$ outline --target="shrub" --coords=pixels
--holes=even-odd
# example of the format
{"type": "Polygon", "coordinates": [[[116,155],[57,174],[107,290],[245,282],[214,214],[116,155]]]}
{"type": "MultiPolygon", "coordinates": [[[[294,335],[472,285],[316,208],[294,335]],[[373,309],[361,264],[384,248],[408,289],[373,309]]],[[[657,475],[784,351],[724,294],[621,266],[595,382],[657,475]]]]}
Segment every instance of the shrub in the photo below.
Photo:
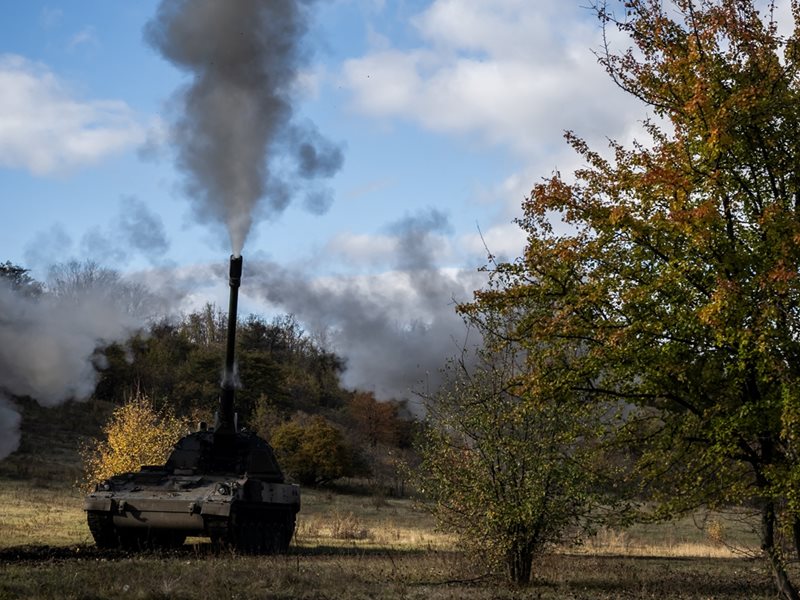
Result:
{"type": "Polygon", "coordinates": [[[445,382],[433,396],[426,399],[427,425],[419,441],[422,464],[414,473],[418,487],[430,502],[428,506],[442,527],[458,535],[463,545],[487,566],[504,566],[508,579],[518,584],[530,583],[535,559],[557,544],[579,541],[583,532],[591,529],[599,500],[594,477],[587,468],[595,457],[591,442],[595,436],[593,429],[599,421],[591,411],[575,416],[581,408],[579,398],[533,392],[519,384],[518,375],[523,369],[524,359],[514,346],[503,349],[480,351],[473,365],[464,360],[451,362],[444,371],[445,382]]]}
{"type": "Polygon", "coordinates": [[[115,409],[107,423],[103,428],[104,438],[91,440],[81,448],[84,474],[80,486],[88,490],[95,484],[116,474],[138,470],[143,465],[164,463],[176,442],[185,434],[188,427],[187,420],[177,416],[169,409],[155,410],[151,399],[138,389],[133,396],[124,404],[115,409]]]}
{"type": "Polygon", "coordinates": [[[290,476],[303,485],[317,485],[327,483],[342,477],[354,475],[353,454],[345,442],[342,433],[321,416],[314,416],[310,418],[296,418],[275,428],[272,435],[271,442],[278,455],[281,464],[290,476]]]}

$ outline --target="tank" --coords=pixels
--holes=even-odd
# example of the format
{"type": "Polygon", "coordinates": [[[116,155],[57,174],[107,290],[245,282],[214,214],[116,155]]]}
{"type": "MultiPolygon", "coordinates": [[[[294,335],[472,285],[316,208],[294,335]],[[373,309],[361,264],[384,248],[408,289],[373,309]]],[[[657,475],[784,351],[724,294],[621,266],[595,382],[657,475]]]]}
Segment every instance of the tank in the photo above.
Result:
{"type": "Polygon", "coordinates": [[[234,354],[239,286],[242,272],[242,256],[230,258],[230,296],[224,372],[215,427],[204,426],[179,440],[164,465],[143,467],[138,471],[114,476],[98,484],[93,492],[87,495],[84,504],[89,528],[98,547],[109,548],[176,547],[183,544],[187,536],[206,536],[215,544],[225,544],[243,553],[282,553],[287,550],[294,532],[296,515],[300,508],[300,486],[287,484],[270,445],[252,432],[239,431],[234,407],[236,383],[234,354]]]}

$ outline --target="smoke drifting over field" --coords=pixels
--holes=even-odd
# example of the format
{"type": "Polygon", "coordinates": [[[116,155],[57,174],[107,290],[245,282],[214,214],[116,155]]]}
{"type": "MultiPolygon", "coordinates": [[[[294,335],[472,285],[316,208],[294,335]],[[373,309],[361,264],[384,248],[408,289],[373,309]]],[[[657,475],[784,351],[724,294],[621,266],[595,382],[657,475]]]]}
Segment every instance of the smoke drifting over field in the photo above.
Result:
{"type": "Polygon", "coordinates": [[[155,17],[145,28],[145,39],[167,59],[191,74],[192,83],[178,94],[182,112],[174,121],[172,136],[178,147],[178,165],[186,177],[186,190],[193,203],[195,216],[203,222],[226,224],[233,254],[238,256],[255,219],[280,213],[298,192],[305,192],[305,206],[317,213],[325,211],[330,204],[330,192],[308,181],[332,175],[343,165],[342,150],[322,137],[312,125],[301,126],[293,122],[292,93],[300,68],[306,64],[306,55],[301,46],[313,0],[162,0],[155,17]]]}
{"type": "Polygon", "coordinates": [[[13,289],[0,278],[0,460],[18,447],[20,416],[8,396],[30,396],[43,406],[54,406],[71,399],[82,400],[88,398],[94,390],[98,375],[96,367],[102,364],[102,356],[95,353],[99,346],[125,340],[145,322],[145,314],[149,308],[146,295],[140,288],[122,282],[113,272],[88,265],[71,264],[55,269],[49,291],[36,298],[13,289]]]}
{"type": "Polygon", "coordinates": [[[414,392],[435,390],[440,382],[440,371],[448,357],[459,354],[464,347],[480,343],[478,332],[468,330],[455,311],[455,302],[471,300],[473,290],[481,286],[484,276],[474,271],[444,271],[434,266],[432,259],[436,254],[433,241],[435,234],[447,228],[447,219],[440,212],[432,211],[427,214],[402,220],[393,226],[392,231],[397,237],[397,253],[393,270],[378,276],[345,279],[315,280],[273,264],[250,262],[244,288],[249,296],[254,295],[295,315],[311,329],[325,332],[334,350],[346,359],[345,384],[350,387],[371,390],[381,399],[413,397],[414,392]]]}

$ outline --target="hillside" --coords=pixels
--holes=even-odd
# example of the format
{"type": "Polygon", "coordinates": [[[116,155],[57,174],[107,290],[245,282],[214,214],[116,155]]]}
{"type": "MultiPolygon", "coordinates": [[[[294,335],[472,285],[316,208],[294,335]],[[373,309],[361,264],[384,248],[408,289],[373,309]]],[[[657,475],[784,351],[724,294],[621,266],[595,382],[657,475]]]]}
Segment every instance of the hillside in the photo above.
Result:
{"type": "Polygon", "coordinates": [[[0,462],[0,478],[32,480],[43,486],[60,487],[73,484],[80,477],[81,467],[79,449],[86,440],[100,435],[102,426],[111,414],[113,407],[111,403],[99,400],[90,400],[86,402],[70,402],[51,408],[42,407],[30,400],[23,400],[18,403],[22,417],[20,446],[15,452],[0,462]]]}

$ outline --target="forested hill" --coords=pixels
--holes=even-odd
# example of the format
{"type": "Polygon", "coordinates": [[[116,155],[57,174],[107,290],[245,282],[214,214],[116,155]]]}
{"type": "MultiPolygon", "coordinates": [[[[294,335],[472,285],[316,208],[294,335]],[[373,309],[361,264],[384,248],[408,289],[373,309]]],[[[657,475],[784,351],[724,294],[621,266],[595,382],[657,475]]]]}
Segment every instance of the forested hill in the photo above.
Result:
{"type": "MultiPolygon", "coordinates": [[[[268,320],[252,314],[238,322],[236,351],[239,385],[235,400],[240,425],[270,440],[275,432],[283,432],[278,442],[283,443],[289,475],[307,484],[327,483],[342,477],[357,476],[390,493],[402,491],[402,478],[398,469],[399,461],[409,455],[415,424],[402,400],[378,401],[371,393],[343,388],[340,378],[345,368],[344,360],[314,340],[291,315],[268,320]]],[[[102,427],[113,411],[139,391],[151,399],[155,410],[168,408],[195,426],[202,420],[212,424],[218,401],[226,342],[227,314],[211,304],[178,319],[163,319],[124,340],[98,346],[92,361],[97,372],[97,384],[90,399],[42,409],[32,398],[11,395],[11,401],[22,414],[20,448],[0,463],[0,475],[74,478],[80,470],[78,449],[87,439],[102,435],[102,427]]],[[[47,294],[47,288],[29,279],[23,269],[7,263],[3,272],[19,294],[47,294]]]]}

